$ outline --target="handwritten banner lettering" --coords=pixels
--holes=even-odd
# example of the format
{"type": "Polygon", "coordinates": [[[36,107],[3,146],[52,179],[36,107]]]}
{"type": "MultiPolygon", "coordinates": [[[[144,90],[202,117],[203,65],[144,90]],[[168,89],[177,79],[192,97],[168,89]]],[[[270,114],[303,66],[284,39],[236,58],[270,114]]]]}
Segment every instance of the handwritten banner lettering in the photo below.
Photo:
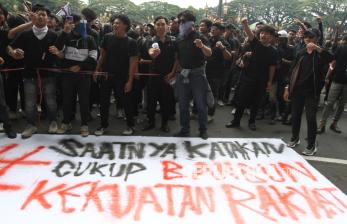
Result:
{"type": "Polygon", "coordinates": [[[194,222],[202,224],[291,223],[344,223],[347,217],[347,197],[292,149],[287,148],[280,139],[215,139],[204,140],[193,138],[127,137],[110,136],[83,138],[71,135],[64,136],[36,135],[25,141],[20,139],[10,140],[0,135],[0,207],[2,224],[22,224],[33,223],[37,224],[56,223],[72,224],[79,223],[127,223],[166,224],[171,223],[190,224],[194,222]]]}

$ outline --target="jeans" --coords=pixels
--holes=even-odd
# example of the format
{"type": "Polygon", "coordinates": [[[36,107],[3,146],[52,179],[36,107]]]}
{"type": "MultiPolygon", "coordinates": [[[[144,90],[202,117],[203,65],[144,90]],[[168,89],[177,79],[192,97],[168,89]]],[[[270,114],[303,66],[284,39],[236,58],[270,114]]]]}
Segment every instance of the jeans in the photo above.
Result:
{"type": "Polygon", "coordinates": [[[206,77],[205,70],[205,66],[204,66],[190,70],[188,77],[188,82],[180,73],[177,77],[177,82],[176,80],[179,105],[180,115],[180,119],[181,131],[186,133],[190,132],[190,113],[189,109],[190,103],[191,98],[193,97],[196,108],[198,113],[199,129],[201,133],[207,130],[207,99],[208,83],[206,77]]]}
{"type": "Polygon", "coordinates": [[[124,91],[124,87],[126,83],[126,79],[116,76],[109,76],[111,77],[101,79],[100,84],[100,108],[101,122],[101,126],[105,128],[109,126],[108,120],[109,116],[110,98],[113,89],[124,107],[125,114],[126,118],[126,122],[128,127],[133,127],[134,125],[133,106],[133,102],[132,91],[125,93],[124,91]]]}
{"type": "Polygon", "coordinates": [[[37,118],[37,101],[38,91],[43,95],[39,97],[44,98],[46,104],[47,112],[47,117],[49,122],[56,121],[57,114],[56,91],[56,83],[54,77],[50,77],[44,78],[44,77],[40,80],[35,78],[31,79],[24,79],[25,106],[26,117],[28,123],[35,126],[37,118]],[[41,90],[39,89],[41,84],[41,90]]]}
{"type": "Polygon", "coordinates": [[[292,111],[292,137],[296,139],[300,137],[299,136],[301,126],[301,122],[303,110],[305,108],[307,124],[307,129],[308,145],[311,146],[315,144],[317,132],[317,122],[316,117],[318,106],[318,101],[319,97],[315,95],[313,91],[309,92],[299,89],[294,89],[291,97],[292,111]]]}
{"type": "Polygon", "coordinates": [[[0,75],[0,121],[4,123],[5,125],[9,124],[9,117],[7,107],[5,100],[4,89],[3,80],[1,74],[0,75]]]}
{"type": "Polygon", "coordinates": [[[211,88],[211,90],[213,94],[215,100],[213,106],[208,108],[208,115],[213,116],[214,116],[216,108],[216,106],[218,99],[219,92],[221,87],[222,79],[223,78],[208,78],[208,82],[211,88]]]}
{"type": "Polygon", "coordinates": [[[327,120],[334,105],[336,101],[338,101],[337,106],[337,108],[334,116],[333,121],[336,122],[340,119],[342,114],[344,110],[344,107],[347,101],[347,84],[342,84],[334,82],[333,82],[330,88],[326,104],[324,107],[322,116],[321,121],[322,125],[325,125],[327,120]]]}
{"type": "Polygon", "coordinates": [[[70,123],[72,118],[74,114],[75,105],[74,103],[76,96],[73,92],[77,91],[79,101],[81,120],[81,125],[87,125],[89,117],[89,97],[91,85],[91,81],[90,77],[86,75],[70,74],[62,74],[61,77],[62,84],[63,102],[63,123],[66,124],[70,123]]]}

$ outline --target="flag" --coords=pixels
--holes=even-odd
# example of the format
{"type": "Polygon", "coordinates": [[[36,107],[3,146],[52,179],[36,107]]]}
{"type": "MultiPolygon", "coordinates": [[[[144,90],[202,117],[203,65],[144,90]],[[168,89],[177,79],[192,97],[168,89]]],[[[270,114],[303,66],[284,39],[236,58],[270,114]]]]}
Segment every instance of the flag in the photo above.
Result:
{"type": "Polygon", "coordinates": [[[71,7],[69,2],[61,8],[56,14],[56,15],[64,17],[62,16],[70,16],[71,14],[71,10],[72,12],[71,7]]]}

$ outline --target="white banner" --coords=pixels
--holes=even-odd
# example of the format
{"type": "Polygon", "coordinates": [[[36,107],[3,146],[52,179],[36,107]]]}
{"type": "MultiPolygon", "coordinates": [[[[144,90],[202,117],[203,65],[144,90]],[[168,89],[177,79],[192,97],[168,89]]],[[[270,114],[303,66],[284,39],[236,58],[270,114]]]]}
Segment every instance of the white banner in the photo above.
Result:
{"type": "Polygon", "coordinates": [[[79,224],[98,223],[107,224],[111,223],[134,224],[138,223],[153,224],[190,224],[194,223],[205,224],[216,223],[220,224],[289,223],[346,223],[347,215],[347,197],[299,155],[278,139],[224,139],[212,138],[205,141],[197,138],[124,137],[112,136],[82,138],[74,135],[59,136],[43,135],[35,135],[27,140],[16,139],[11,140],[0,134],[0,224],[79,224]]]}

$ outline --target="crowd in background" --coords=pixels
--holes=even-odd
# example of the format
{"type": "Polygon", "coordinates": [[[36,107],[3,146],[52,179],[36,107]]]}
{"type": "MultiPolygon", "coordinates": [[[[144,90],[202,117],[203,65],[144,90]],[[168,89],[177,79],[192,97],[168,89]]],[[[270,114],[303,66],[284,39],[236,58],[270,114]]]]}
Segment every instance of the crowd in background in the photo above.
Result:
{"type": "Polygon", "coordinates": [[[48,120],[47,132],[51,134],[65,134],[72,130],[72,122],[79,110],[81,136],[86,137],[91,133],[88,123],[92,118],[91,111],[96,109],[100,119],[100,126],[91,132],[98,136],[118,127],[109,127],[110,104],[115,99],[117,117],[124,118],[127,127],[121,134],[131,135],[135,134],[136,119],[140,113],[147,113],[147,119],[138,127],[144,131],[156,128],[156,111],[161,111],[160,129],[164,132],[170,132],[169,122],[179,116],[180,130],[173,136],[190,137],[190,119],[197,118],[199,125],[199,138],[208,139],[208,123],[213,121],[216,109],[222,106],[233,106],[233,119],[225,124],[225,128],[239,128],[244,113],[249,113],[248,127],[256,132],[256,120],[267,119],[273,125],[280,122],[292,126],[292,137],[288,142],[288,147],[296,147],[300,142],[299,136],[302,115],[305,110],[307,125],[307,146],[302,154],[313,155],[317,152],[316,135],[325,132],[327,120],[334,109],[334,116],[329,128],[336,133],[341,133],[338,122],[343,113],[347,97],[347,35],[341,32],[337,24],[335,35],[327,38],[320,18],[313,24],[297,20],[292,29],[278,30],[260,21],[252,31],[246,19],[241,19],[240,26],[207,20],[197,21],[193,13],[187,10],[170,18],[157,16],[152,23],[146,24],[131,23],[131,19],[124,15],[113,15],[108,24],[100,24],[94,11],[87,8],[81,12],[59,18],[42,5],[37,4],[32,7],[31,12],[26,15],[9,15],[6,9],[0,5],[0,121],[7,136],[14,139],[19,131],[22,138],[29,138],[37,132],[38,113],[48,120]],[[28,123],[24,130],[13,130],[11,123],[16,122],[21,113],[28,123]],[[317,111],[322,92],[325,102],[322,115],[317,125],[317,111]],[[63,116],[57,120],[59,110],[63,116]]]}

